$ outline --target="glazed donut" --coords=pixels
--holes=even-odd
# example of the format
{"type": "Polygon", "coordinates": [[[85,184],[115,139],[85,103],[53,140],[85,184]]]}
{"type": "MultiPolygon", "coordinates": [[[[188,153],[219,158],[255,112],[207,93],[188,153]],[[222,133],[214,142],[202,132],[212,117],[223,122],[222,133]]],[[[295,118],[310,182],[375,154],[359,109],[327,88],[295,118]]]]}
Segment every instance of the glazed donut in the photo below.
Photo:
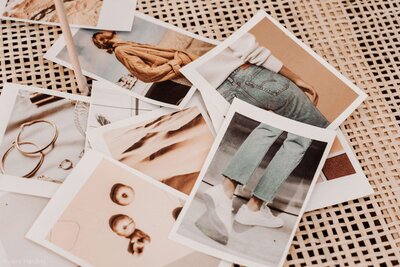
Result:
{"type": "Polygon", "coordinates": [[[111,228],[113,232],[120,236],[127,237],[131,236],[135,231],[136,230],[136,226],[134,220],[130,217],[126,215],[122,214],[118,214],[111,217],[109,221],[110,228],[111,228]]]}
{"type": "Polygon", "coordinates": [[[135,195],[133,188],[127,185],[122,184],[118,183],[113,186],[110,193],[110,197],[113,202],[119,205],[126,206],[130,204],[134,199],[135,195]]]}

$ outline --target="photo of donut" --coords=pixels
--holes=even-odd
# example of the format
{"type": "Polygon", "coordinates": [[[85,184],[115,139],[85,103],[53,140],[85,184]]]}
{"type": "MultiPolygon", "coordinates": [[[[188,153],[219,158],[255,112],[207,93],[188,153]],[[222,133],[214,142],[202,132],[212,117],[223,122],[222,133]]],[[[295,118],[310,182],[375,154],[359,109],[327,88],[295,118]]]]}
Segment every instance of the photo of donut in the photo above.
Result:
{"type": "Polygon", "coordinates": [[[117,204],[122,206],[126,206],[130,204],[134,200],[135,194],[135,193],[132,187],[119,183],[113,186],[110,193],[110,197],[113,202],[117,204]]]}
{"type": "Polygon", "coordinates": [[[189,262],[195,262],[200,266],[216,267],[219,263],[218,259],[205,255],[171,240],[168,236],[185,200],[177,192],[160,183],[156,183],[150,178],[128,168],[115,160],[107,159],[97,152],[90,150],[85,154],[73,173],[68,184],[60,189],[61,195],[56,196],[52,200],[60,203],[48,208],[36,222],[26,237],[64,256],[79,266],[97,266],[101,267],[116,266],[166,266],[187,267],[189,262]],[[54,215],[49,220],[48,210],[54,215]],[[68,190],[78,190],[72,195],[68,190]],[[46,223],[40,222],[43,219],[46,223]]]}
{"type": "Polygon", "coordinates": [[[128,252],[133,255],[141,255],[143,252],[146,244],[151,242],[151,237],[139,229],[136,229],[130,238],[130,242],[128,248],[128,252]]]}
{"type": "Polygon", "coordinates": [[[114,233],[118,235],[123,237],[127,237],[127,238],[133,234],[136,228],[135,223],[133,219],[127,215],[122,214],[118,214],[111,217],[109,223],[110,227],[114,233]]]}
{"type": "Polygon", "coordinates": [[[129,239],[129,243],[127,251],[133,255],[140,255],[143,253],[145,245],[151,242],[150,236],[141,230],[136,228],[136,225],[133,219],[127,215],[122,214],[118,214],[111,217],[109,223],[111,230],[119,236],[129,239]]]}

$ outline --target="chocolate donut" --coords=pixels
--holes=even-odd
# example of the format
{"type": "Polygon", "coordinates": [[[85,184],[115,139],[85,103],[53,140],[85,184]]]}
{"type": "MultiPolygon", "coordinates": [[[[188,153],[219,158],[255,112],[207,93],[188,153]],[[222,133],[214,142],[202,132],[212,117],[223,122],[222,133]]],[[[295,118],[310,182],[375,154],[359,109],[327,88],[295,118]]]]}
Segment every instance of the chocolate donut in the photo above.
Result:
{"type": "Polygon", "coordinates": [[[135,231],[136,230],[136,226],[134,220],[130,217],[126,215],[122,214],[118,214],[111,217],[109,221],[109,225],[113,232],[120,236],[126,237],[130,237],[135,231]]]}
{"type": "Polygon", "coordinates": [[[117,204],[122,206],[126,206],[133,202],[135,195],[135,193],[132,187],[119,183],[113,186],[110,193],[110,197],[113,202],[117,204]]]}

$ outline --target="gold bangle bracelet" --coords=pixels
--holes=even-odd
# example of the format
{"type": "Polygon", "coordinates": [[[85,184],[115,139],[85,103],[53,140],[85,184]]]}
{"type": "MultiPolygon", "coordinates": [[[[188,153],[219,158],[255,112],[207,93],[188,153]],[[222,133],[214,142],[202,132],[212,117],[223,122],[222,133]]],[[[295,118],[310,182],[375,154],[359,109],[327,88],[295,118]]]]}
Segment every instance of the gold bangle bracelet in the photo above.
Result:
{"type": "Polygon", "coordinates": [[[16,138],[15,145],[15,146],[22,154],[27,155],[34,155],[43,151],[54,144],[56,141],[58,137],[58,130],[56,126],[53,122],[46,120],[41,119],[32,121],[25,123],[20,126],[21,129],[19,133],[16,138]],[[19,146],[25,142],[20,140],[21,136],[22,133],[25,127],[30,126],[39,123],[46,123],[53,127],[55,131],[52,140],[46,145],[42,148],[39,148],[35,143],[35,146],[39,149],[32,151],[25,151],[19,146]]]}
{"type": "MultiPolygon", "coordinates": [[[[31,177],[39,170],[42,165],[44,161],[44,158],[45,156],[43,152],[39,152],[40,157],[39,161],[32,171],[31,169],[31,171],[28,174],[21,176],[25,178],[29,178],[31,177]]],[[[6,174],[5,168],[4,167],[6,158],[13,149],[15,147],[16,147],[15,143],[13,143],[10,148],[7,149],[3,155],[0,162],[0,171],[4,174],[6,174]]],[[[24,145],[29,144],[39,148],[37,145],[31,142],[20,142],[20,145],[24,145]]]]}

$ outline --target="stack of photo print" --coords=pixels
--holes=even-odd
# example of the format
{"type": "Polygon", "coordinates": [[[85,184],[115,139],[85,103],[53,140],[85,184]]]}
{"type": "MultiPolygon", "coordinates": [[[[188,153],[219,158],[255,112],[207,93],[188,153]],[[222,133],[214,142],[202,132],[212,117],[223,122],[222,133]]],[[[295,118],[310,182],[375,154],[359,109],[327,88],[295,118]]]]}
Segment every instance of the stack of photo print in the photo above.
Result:
{"type": "MultiPolygon", "coordinates": [[[[338,126],[367,98],[362,91],[265,12],[260,11],[237,31],[222,42],[204,38],[135,11],[136,1],[131,0],[63,0],[83,74],[94,80],[89,97],[18,84],[5,84],[0,97],[0,266],[7,266],[35,264],[39,266],[223,266],[282,266],[302,215],[307,212],[371,194],[372,190],[355,156],[338,126]]],[[[0,12],[3,19],[50,24],[59,24],[53,0],[1,0],[0,12]]],[[[46,53],[45,58],[72,69],[64,37],[60,37],[46,53]]]]}

